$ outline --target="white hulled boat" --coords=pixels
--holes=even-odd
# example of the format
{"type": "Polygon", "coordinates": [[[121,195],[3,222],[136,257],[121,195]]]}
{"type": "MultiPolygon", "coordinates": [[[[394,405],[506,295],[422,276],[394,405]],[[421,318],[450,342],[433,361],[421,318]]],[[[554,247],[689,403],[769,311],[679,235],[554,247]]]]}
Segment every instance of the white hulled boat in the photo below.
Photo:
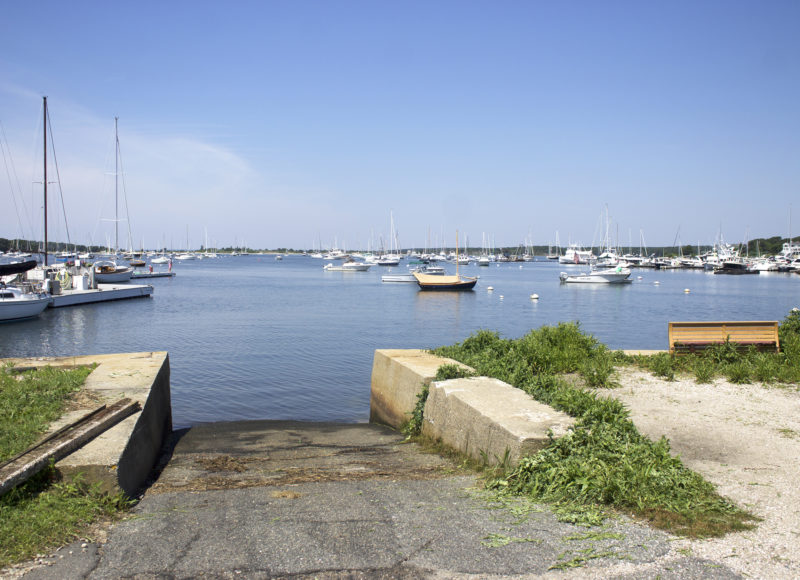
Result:
{"type": "Polygon", "coordinates": [[[631,282],[630,277],[631,273],[630,269],[619,266],[620,267],[596,270],[586,273],[572,275],[565,272],[560,273],[560,281],[563,283],[617,284],[631,282]]]}
{"type": "Polygon", "coordinates": [[[3,283],[0,283],[0,322],[4,322],[20,320],[36,317],[49,305],[51,298],[47,293],[39,293],[31,291],[25,291],[17,287],[7,286],[3,283]]]}

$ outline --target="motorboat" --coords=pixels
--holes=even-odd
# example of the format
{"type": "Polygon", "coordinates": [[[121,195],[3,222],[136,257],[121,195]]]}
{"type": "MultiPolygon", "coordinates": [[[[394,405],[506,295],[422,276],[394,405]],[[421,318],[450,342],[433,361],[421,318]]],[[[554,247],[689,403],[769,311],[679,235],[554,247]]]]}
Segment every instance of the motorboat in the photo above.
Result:
{"type": "Polygon", "coordinates": [[[120,283],[130,281],[133,271],[132,267],[121,266],[111,261],[100,261],[93,264],[94,274],[94,278],[97,283],[120,283]]]}
{"type": "Polygon", "coordinates": [[[631,282],[630,277],[631,273],[630,269],[619,266],[614,268],[601,269],[579,274],[569,274],[565,272],[561,272],[559,280],[563,283],[618,284],[631,282]]]}
{"type": "Polygon", "coordinates": [[[733,259],[723,260],[719,266],[714,267],[713,272],[715,274],[729,274],[733,275],[750,274],[757,274],[760,272],[755,269],[751,269],[749,265],[743,259],[733,259]]]}
{"type": "Polygon", "coordinates": [[[329,263],[323,266],[323,270],[328,271],[359,272],[362,271],[368,271],[372,265],[367,263],[352,261],[353,260],[343,262],[339,265],[335,265],[334,263],[329,263]]]}
{"type": "Polygon", "coordinates": [[[586,250],[577,244],[570,244],[564,254],[558,258],[559,263],[566,264],[586,264],[594,260],[595,258],[591,250],[586,250]]]}
{"type": "Polygon", "coordinates": [[[376,264],[382,266],[398,266],[401,260],[401,256],[394,254],[388,254],[381,256],[377,259],[376,264]]]}
{"type": "Polygon", "coordinates": [[[49,305],[52,299],[47,293],[43,293],[30,291],[26,291],[14,286],[10,286],[0,283],[0,322],[21,320],[36,317],[49,305]]]}

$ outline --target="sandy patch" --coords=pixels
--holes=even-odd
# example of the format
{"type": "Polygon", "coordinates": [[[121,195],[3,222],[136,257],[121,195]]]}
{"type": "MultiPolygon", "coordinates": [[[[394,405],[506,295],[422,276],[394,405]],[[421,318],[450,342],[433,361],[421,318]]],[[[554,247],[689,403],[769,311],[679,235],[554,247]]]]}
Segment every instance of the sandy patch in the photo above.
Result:
{"type": "Polygon", "coordinates": [[[609,395],[622,400],[631,411],[631,417],[641,432],[655,439],[665,436],[669,439],[673,452],[680,455],[686,465],[716,485],[720,493],[763,519],[754,530],[728,535],[724,538],[705,540],[676,540],[673,550],[723,563],[740,573],[757,578],[800,578],[800,428],[800,392],[796,387],[782,388],[758,384],[736,385],[720,379],[710,384],[698,384],[690,377],[668,382],[641,371],[625,368],[619,372],[620,388],[610,391],[609,395]]]}

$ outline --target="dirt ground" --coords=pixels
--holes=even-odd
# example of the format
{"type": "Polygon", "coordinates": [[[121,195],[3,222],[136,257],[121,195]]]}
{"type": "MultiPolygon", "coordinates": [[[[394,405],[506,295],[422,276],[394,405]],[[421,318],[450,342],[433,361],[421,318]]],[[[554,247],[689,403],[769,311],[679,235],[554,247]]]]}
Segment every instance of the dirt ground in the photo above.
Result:
{"type": "Polygon", "coordinates": [[[680,455],[685,464],[716,485],[720,493],[763,519],[754,530],[729,535],[722,538],[698,541],[676,540],[674,549],[694,556],[724,563],[743,575],[758,578],[800,578],[800,418],[800,388],[757,384],[738,385],[719,379],[709,384],[697,384],[692,377],[669,382],[640,371],[625,368],[619,371],[620,388],[607,392],[627,405],[639,430],[654,439],[665,436],[669,439],[673,452],[680,455]]]}

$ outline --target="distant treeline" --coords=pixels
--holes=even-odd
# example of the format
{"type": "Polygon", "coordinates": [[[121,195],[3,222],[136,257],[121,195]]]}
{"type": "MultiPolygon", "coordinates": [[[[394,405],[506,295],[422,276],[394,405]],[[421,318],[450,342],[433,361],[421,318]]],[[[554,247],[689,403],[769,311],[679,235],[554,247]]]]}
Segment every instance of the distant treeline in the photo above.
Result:
{"type": "MultiPolygon", "coordinates": [[[[780,236],[775,236],[768,238],[760,238],[736,244],[742,255],[771,255],[779,253],[788,239],[780,236]]],[[[682,246],[650,247],[645,250],[648,255],[655,254],[659,256],[696,255],[711,250],[713,246],[705,245],[698,246],[684,245],[682,246]]],[[[542,256],[550,252],[557,252],[558,248],[541,245],[529,246],[520,245],[511,247],[495,248],[493,252],[513,256],[533,252],[533,255],[542,256]]],[[[37,252],[41,245],[41,241],[0,238],[0,251],[5,252],[16,250],[32,253],[37,252]]],[[[52,253],[64,251],[89,252],[97,253],[106,251],[105,246],[67,245],[61,242],[48,242],[48,251],[52,253]]],[[[281,247],[273,249],[263,249],[225,247],[213,249],[220,253],[245,252],[265,252],[294,253],[319,251],[310,249],[306,250],[281,247]]],[[[619,250],[626,252],[639,253],[639,246],[630,248],[623,245],[619,250]]],[[[468,247],[466,251],[470,254],[480,254],[484,249],[477,247],[468,247]]],[[[166,251],[186,251],[185,247],[178,249],[166,249],[166,251]]],[[[792,241],[796,243],[800,242],[800,237],[793,237],[792,241]]],[[[454,251],[454,248],[445,248],[447,252],[454,251]]],[[[567,246],[561,246],[561,254],[565,250],[567,246]]],[[[207,251],[202,245],[198,251],[207,251]]],[[[419,251],[423,248],[412,248],[419,251]]]]}

